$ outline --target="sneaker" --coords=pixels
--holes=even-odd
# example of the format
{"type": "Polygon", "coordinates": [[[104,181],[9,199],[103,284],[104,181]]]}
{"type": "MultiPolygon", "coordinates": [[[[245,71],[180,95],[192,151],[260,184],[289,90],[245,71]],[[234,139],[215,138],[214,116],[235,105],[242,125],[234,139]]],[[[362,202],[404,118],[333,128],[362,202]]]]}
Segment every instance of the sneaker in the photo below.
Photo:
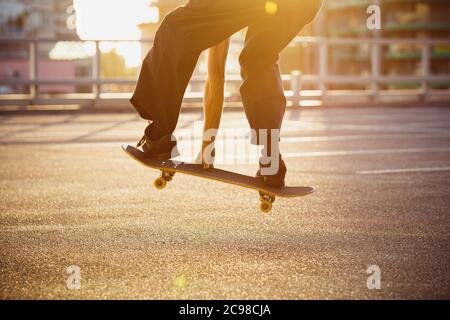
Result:
{"type": "Polygon", "coordinates": [[[148,132],[149,126],[144,135],[138,143],[136,148],[141,148],[145,155],[150,159],[162,161],[171,159],[176,157],[180,155],[180,154],[176,146],[177,142],[172,139],[172,135],[166,135],[157,140],[153,140],[149,138],[148,132]]]}
{"type": "Polygon", "coordinates": [[[287,172],[287,168],[284,161],[283,160],[280,155],[279,167],[278,172],[274,175],[267,175],[263,176],[261,173],[261,168],[266,167],[270,167],[270,164],[266,165],[262,165],[260,162],[260,168],[257,172],[256,177],[259,178],[263,179],[264,184],[270,187],[279,188],[281,188],[285,186],[285,177],[287,172]]]}

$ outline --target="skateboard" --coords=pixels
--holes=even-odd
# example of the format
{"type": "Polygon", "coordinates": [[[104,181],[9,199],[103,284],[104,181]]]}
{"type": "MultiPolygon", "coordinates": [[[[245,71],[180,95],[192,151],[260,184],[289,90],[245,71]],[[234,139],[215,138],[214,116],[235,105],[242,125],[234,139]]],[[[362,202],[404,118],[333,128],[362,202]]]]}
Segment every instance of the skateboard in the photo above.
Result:
{"type": "Polygon", "coordinates": [[[148,159],[143,152],[136,148],[128,145],[122,145],[122,148],[128,156],[145,166],[153,169],[161,171],[161,176],[154,180],[154,187],[159,190],[164,189],[167,185],[173,179],[175,174],[179,173],[217,181],[255,190],[259,192],[260,204],[260,210],[265,213],[272,211],[272,205],[277,197],[290,198],[302,197],[311,194],[316,190],[312,187],[302,186],[275,188],[267,186],[259,179],[255,177],[240,174],[215,168],[205,169],[199,164],[194,164],[190,163],[173,161],[169,160],[163,161],[148,159]]]}

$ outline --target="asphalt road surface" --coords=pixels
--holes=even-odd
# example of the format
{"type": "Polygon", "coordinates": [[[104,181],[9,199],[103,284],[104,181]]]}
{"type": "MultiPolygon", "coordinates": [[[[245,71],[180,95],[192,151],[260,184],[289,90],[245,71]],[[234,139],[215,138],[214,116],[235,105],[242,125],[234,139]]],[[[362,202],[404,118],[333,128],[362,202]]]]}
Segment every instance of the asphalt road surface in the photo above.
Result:
{"type": "MultiPolygon", "coordinates": [[[[379,108],[289,111],[286,116],[282,146],[288,167],[287,184],[317,186],[318,192],[301,199],[277,199],[271,214],[259,213],[258,196],[254,191],[178,174],[164,191],[155,190],[151,185],[158,172],[146,169],[127,157],[120,148],[122,143],[136,143],[146,125],[133,114],[0,115],[0,295],[2,299],[106,298],[169,299],[394,299],[450,298],[450,108],[379,108]],[[379,274],[381,289],[372,289],[379,274]]],[[[240,143],[247,128],[242,112],[227,112],[223,119],[224,145],[240,143]]],[[[217,166],[230,170],[251,174],[256,171],[256,164],[241,155],[240,146],[227,151],[219,150],[217,156],[226,155],[217,166]]],[[[178,134],[185,137],[180,143],[185,157],[199,143],[186,138],[200,127],[201,112],[181,114],[178,134]]]]}

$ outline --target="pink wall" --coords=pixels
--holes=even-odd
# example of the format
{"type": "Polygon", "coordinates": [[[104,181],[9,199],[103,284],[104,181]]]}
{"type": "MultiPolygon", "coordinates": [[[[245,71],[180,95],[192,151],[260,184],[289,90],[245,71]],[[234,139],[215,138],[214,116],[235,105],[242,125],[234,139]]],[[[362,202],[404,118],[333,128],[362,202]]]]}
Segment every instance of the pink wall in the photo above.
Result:
{"type": "MultiPolygon", "coordinates": [[[[38,64],[39,78],[47,80],[52,79],[74,79],[76,76],[76,61],[62,61],[40,60],[38,64]]],[[[11,79],[15,78],[22,79],[29,79],[30,73],[28,60],[10,59],[0,60],[0,79],[11,79]]],[[[75,86],[65,85],[57,86],[59,85],[47,85],[38,87],[41,93],[71,93],[75,92],[75,86]]]]}

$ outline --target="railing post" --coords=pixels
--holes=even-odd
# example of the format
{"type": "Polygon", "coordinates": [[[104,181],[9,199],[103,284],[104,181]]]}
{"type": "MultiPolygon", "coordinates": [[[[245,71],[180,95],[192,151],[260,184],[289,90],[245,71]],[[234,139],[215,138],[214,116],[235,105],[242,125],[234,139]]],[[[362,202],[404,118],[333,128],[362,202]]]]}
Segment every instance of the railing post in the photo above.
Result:
{"type": "Polygon", "coordinates": [[[39,93],[38,86],[38,74],[39,52],[38,41],[34,40],[29,43],[29,69],[30,79],[32,83],[30,87],[31,104],[36,104],[39,93]]]}
{"type": "Polygon", "coordinates": [[[378,101],[379,89],[379,80],[381,72],[381,67],[380,63],[381,59],[381,49],[380,45],[377,41],[373,41],[371,47],[371,91],[372,99],[373,103],[378,101]]]}
{"type": "Polygon", "coordinates": [[[292,100],[292,106],[294,107],[298,107],[300,106],[301,96],[301,73],[299,70],[295,70],[291,72],[291,89],[293,93],[292,100]]]}
{"type": "MultiPolygon", "coordinates": [[[[375,103],[379,101],[380,90],[379,89],[379,81],[381,74],[382,53],[382,49],[381,45],[379,41],[382,37],[382,33],[380,29],[375,29],[373,34],[375,39],[372,46],[372,52],[373,56],[372,57],[372,99],[375,103]]],[[[374,4],[381,8],[384,12],[383,1],[381,0],[375,0],[374,4]]]]}
{"type": "Polygon", "coordinates": [[[421,56],[422,60],[422,90],[421,88],[422,98],[423,102],[426,102],[428,98],[429,90],[428,80],[430,76],[430,72],[431,52],[431,47],[429,43],[424,43],[421,48],[422,52],[421,56]]]}
{"type": "Polygon", "coordinates": [[[94,109],[100,105],[101,84],[100,86],[101,70],[101,54],[99,46],[100,46],[100,41],[97,40],[93,43],[95,43],[95,53],[93,63],[93,92],[94,96],[93,105],[94,109]]]}
{"type": "Polygon", "coordinates": [[[328,43],[322,38],[320,39],[319,48],[319,83],[320,89],[322,93],[322,98],[323,102],[326,98],[326,96],[327,88],[326,83],[328,75],[328,43]]]}

